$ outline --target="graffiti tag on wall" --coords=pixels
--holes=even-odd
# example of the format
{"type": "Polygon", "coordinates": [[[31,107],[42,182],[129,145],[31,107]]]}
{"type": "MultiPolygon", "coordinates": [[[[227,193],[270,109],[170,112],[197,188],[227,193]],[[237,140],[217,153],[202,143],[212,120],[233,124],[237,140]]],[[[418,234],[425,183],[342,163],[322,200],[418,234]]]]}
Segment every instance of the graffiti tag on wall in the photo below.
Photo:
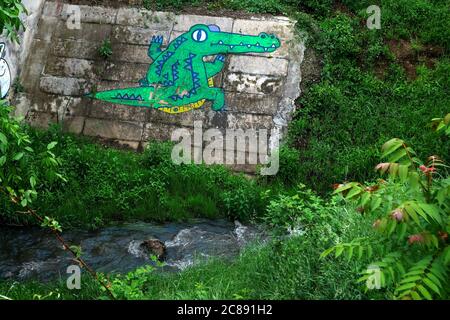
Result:
{"type": "Polygon", "coordinates": [[[11,75],[9,66],[6,60],[4,59],[6,55],[6,47],[5,43],[0,43],[0,99],[4,99],[7,95],[11,86],[11,75]]]}
{"type": "Polygon", "coordinates": [[[225,105],[225,94],[222,88],[214,87],[213,77],[223,70],[225,62],[225,54],[260,53],[272,53],[280,47],[280,40],[274,35],[262,33],[257,36],[223,32],[215,25],[208,25],[198,24],[191,27],[189,31],[181,35],[172,41],[165,50],[162,49],[163,41],[163,36],[153,36],[148,51],[148,55],[153,61],[147,73],[146,77],[141,80],[138,87],[111,90],[93,93],[88,96],[92,98],[114,103],[139,107],[154,108],[169,113],[180,113],[200,108],[207,100],[212,102],[212,110],[221,111],[225,105]],[[204,61],[205,56],[216,56],[214,61],[204,61]]]}

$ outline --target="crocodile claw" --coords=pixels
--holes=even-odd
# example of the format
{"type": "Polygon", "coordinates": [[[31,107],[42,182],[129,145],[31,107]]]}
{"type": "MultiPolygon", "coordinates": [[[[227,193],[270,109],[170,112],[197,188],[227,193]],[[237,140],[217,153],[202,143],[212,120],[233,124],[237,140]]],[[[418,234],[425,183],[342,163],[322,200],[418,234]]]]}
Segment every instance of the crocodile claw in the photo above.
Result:
{"type": "Polygon", "coordinates": [[[225,56],[220,54],[218,56],[217,54],[216,60],[222,62],[226,61],[225,60],[225,56]]]}
{"type": "Polygon", "coordinates": [[[152,36],[151,43],[153,43],[162,44],[163,42],[163,36],[152,36]]]}

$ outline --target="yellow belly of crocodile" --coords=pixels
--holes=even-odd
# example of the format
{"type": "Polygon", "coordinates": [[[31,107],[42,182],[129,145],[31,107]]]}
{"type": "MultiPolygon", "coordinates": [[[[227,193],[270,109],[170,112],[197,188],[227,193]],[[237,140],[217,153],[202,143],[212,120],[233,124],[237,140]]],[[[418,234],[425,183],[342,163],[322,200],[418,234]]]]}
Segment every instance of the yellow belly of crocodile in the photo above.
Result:
{"type": "MultiPolygon", "coordinates": [[[[197,102],[188,104],[181,106],[174,106],[170,107],[158,108],[158,110],[171,114],[177,114],[187,112],[191,110],[198,109],[202,107],[206,101],[206,99],[202,99],[198,101],[197,102]]],[[[209,78],[208,80],[208,84],[209,88],[214,86],[213,78],[209,78]]]]}

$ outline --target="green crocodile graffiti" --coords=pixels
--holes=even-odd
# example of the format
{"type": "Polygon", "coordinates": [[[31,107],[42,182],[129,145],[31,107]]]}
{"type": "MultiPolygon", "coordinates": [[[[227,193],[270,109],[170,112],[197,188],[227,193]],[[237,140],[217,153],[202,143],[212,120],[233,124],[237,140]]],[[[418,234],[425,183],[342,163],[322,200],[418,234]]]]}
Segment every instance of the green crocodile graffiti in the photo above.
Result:
{"type": "Polygon", "coordinates": [[[140,87],[118,89],[93,93],[88,96],[93,98],[109,102],[138,107],[154,108],[169,113],[179,113],[202,107],[206,100],[212,101],[212,109],[216,111],[222,110],[225,105],[224,89],[215,87],[212,78],[223,69],[225,61],[225,54],[260,53],[272,53],[280,47],[280,40],[274,35],[263,33],[256,36],[222,32],[218,26],[198,24],[191,27],[189,31],[181,35],[171,42],[165,50],[161,49],[163,41],[162,36],[154,36],[149,47],[148,54],[153,61],[149,68],[146,77],[139,82],[140,87]],[[216,55],[215,60],[207,63],[204,57],[216,55]]]}

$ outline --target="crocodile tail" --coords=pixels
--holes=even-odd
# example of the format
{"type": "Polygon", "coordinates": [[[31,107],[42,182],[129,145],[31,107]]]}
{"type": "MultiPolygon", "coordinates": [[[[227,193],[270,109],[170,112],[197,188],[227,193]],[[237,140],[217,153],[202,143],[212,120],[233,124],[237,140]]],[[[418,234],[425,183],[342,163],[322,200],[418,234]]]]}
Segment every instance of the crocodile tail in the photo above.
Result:
{"type": "Polygon", "coordinates": [[[156,104],[156,100],[154,98],[154,87],[141,87],[118,89],[90,93],[86,96],[90,98],[108,102],[112,103],[132,106],[139,107],[152,107],[156,104]]]}

